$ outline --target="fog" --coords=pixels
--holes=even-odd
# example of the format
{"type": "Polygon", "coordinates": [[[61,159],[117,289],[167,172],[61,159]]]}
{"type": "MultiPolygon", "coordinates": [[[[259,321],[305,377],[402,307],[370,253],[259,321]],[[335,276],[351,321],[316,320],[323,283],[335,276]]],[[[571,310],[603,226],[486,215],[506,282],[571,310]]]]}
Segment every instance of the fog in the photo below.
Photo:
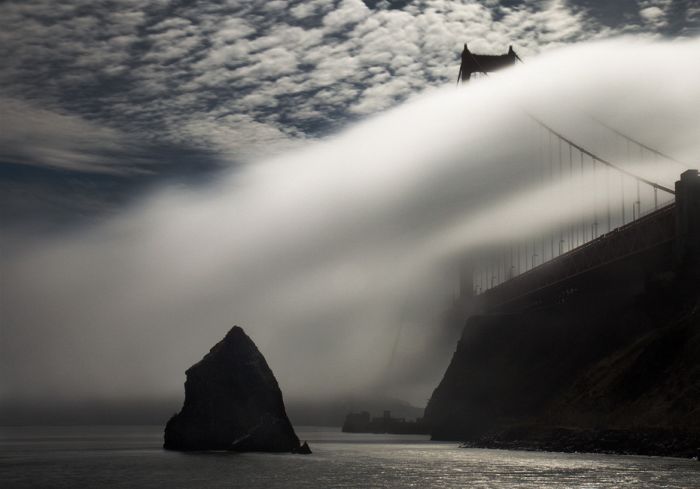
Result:
{"type": "Polygon", "coordinates": [[[579,216],[602,196],[584,189],[591,181],[574,182],[542,178],[542,132],[525,113],[534,114],[567,136],[623,167],[670,187],[684,168],[663,159],[643,160],[623,153],[614,136],[593,121],[592,116],[682,161],[695,164],[700,156],[700,39],[673,42],[621,39],[561,48],[494,75],[473,80],[469,85],[438,87],[329,138],[281,156],[235,168],[205,186],[163,188],[100,225],[41,240],[26,236],[13,238],[19,244],[2,255],[2,336],[0,355],[1,399],[34,403],[86,400],[156,399],[181,396],[185,369],[202,357],[235,323],[243,327],[265,355],[287,398],[321,399],[379,392],[424,405],[449,361],[449,353],[435,348],[435,336],[441,334],[440,315],[456,294],[460,263],[474,251],[491,248],[549,230],[579,216]]]}

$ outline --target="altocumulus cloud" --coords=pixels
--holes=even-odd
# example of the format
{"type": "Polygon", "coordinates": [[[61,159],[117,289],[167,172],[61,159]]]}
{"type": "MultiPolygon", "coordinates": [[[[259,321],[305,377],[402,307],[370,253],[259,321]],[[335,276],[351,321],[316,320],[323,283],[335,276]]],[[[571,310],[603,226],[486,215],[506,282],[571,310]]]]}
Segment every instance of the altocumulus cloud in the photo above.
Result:
{"type": "Polygon", "coordinates": [[[460,43],[468,40],[478,50],[497,53],[512,44],[525,56],[569,43],[631,31],[662,32],[673,24],[679,36],[690,30],[698,15],[689,7],[662,1],[643,1],[625,16],[625,25],[609,26],[595,15],[597,2],[540,2],[455,2],[440,0],[401,2],[400,8],[391,8],[396,2],[364,2],[359,0],[183,2],[164,0],[146,3],[129,0],[99,2],[69,0],[59,3],[37,0],[4,2],[0,5],[2,66],[0,72],[5,97],[1,102],[5,127],[25,128],[39,111],[44,111],[34,140],[18,138],[16,130],[2,141],[5,161],[51,166],[83,172],[130,172],[144,163],[126,154],[113,158],[123,144],[172,144],[220,153],[225,161],[242,161],[281,151],[305,139],[323,136],[355,119],[395,105],[414,94],[453,80],[460,43]]]}

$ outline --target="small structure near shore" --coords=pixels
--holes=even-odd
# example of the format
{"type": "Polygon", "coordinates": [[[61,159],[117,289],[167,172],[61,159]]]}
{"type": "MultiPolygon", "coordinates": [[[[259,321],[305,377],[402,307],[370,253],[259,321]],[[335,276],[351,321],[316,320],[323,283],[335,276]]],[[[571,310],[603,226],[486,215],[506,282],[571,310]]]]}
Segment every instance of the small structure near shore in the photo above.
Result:
{"type": "Polygon", "coordinates": [[[204,358],[186,371],[185,400],[181,411],[173,416],[165,426],[164,449],[187,451],[204,450],[252,451],[311,453],[308,444],[301,445],[287,416],[281,392],[275,377],[257,347],[239,326],[234,326],[220,342],[216,344],[204,358]]]}
{"type": "Polygon", "coordinates": [[[366,411],[356,413],[349,413],[346,417],[345,421],[342,427],[342,431],[349,433],[400,434],[429,434],[430,430],[420,417],[414,421],[408,421],[403,418],[391,418],[391,411],[384,411],[382,416],[371,418],[370,413],[366,411]]]}

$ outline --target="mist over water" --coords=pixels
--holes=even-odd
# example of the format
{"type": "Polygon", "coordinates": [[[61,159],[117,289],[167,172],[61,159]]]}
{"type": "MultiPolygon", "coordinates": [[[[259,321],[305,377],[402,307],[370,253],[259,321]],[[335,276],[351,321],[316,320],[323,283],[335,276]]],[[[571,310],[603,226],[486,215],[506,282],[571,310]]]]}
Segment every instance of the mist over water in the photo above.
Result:
{"type": "Polygon", "coordinates": [[[602,194],[585,190],[592,180],[543,179],[543,134],[524,112],[530,112],[604,158],[671,188],[683,166],[628,154],[610,133],[593,122],[591,115],[696,168],[700,157],[700,64],[700,39],[672,42],[623,39],[562,48],[463,87],[442,86],[323,141],[267,161],[258,161],[220,176],[218,182],[194,189],[166,188],[99,226],[48,240],[19,239],[23,246],[2,256],[2,341],[0,345],[1,397],[7,399],[42,402],[71,399],[127,400],[181,396],[184,370],[196,361],[235,324],[241,325],[263,351],[287,398],[324,398],[361,393],[381,393],[423,404],[443,373],[450,357],[433,354],[440,313],[455,295],[460,263],[471,253],[547,232],[601,204],[602,194]]]}

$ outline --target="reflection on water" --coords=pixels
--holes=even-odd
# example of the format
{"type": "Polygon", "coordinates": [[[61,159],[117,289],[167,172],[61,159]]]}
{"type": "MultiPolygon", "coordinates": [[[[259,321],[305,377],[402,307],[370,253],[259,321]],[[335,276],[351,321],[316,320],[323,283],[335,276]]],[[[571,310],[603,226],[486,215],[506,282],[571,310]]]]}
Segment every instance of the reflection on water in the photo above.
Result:
{"type": "Polygon", "coordinates": [[[377,488],[429,487],[512,488],[692,488],[700,487],[700,462],[669,458],[547,453],[470,449],[460,449],[453,443],[430,442],[425,436],[347,434],[328,428],[302,428],[297,430],[301,438],[309,441],[314,455],[206,453],[186,454],[161,450],[162,428],[149,426],[121,427],[44,427],[0,428],[0,486],[10,488],[43,487],[49,488],[102,487],[132,488],[136,487],[279,488],[302,487],[344,488],[348,487],[377,488]]]}

